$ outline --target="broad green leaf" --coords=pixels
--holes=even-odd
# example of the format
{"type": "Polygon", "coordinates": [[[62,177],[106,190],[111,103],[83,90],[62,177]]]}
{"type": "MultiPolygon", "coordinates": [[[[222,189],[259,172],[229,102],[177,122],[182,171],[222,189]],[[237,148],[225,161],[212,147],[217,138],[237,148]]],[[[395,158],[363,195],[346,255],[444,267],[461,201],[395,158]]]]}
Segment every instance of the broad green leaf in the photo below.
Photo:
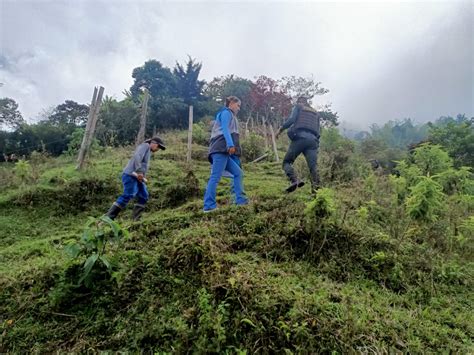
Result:
{"type": "Polygon", "coordinates": [[[256,326],[251,320],[247,318],[244,318],[239,322],[248,324],[255,328],[256,326]]]}
{"type": "Polygon", "coordinates": [[[68,255],[73,258],[76,258],[80,253],[82,249],[80,245],[75,243],[73,244],[69,244],[69,245],[65,247],[65,250],[68,255]]]}
{"type": "Polygon", "coordinates": [[[87,258],[84,264],[84,273],[80,281],[81,282],[88,276],[97,260],[99,256],[99,255],[95,253],[93,254],[87,258]]]}
{"type": "Polygon", "coordinates": [[[111,227],[115,238],[119,238],[120,237],[121,227],[115,222],[113,220],[110,224],[111,227]]]}
{"type": "Polygon", "coordinates": [[[112,267],[112,263],[109,260],[108,258],[103,255],[102,254],[99,258],[104,264],[107,268],[109,271],[112,267]]]}

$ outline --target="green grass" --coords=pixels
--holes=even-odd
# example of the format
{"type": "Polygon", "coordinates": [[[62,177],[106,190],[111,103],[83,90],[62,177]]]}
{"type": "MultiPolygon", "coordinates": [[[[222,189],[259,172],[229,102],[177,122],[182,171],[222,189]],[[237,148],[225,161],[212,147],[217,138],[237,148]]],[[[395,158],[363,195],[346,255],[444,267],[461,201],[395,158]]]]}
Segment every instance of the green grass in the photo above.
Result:
{"type": "MultiPolygon", "coordinates": [[[[231,204],[229,182],[224,179],[218,189],[219,210],[208,215],[202,212],[202,198],[210,167],[203,155],[190,166],[184,161],[182,136],[170,135],[167,139],[169,150],[155,154],[151,165],[149,190],[152,198],[140,224],[130,221],[130,210],[125,211],[117,220],[130,234],[117,245],[107,247],[106,254],[116,265],[111,275],[101,267],[94,269],[91,287],[78,284],[84,259],[71,260],[64,251],[66,244],[78,240],[89,216],[97,217],[104,213],[120,192],[120,173],[132,149],[109,149],[94,158],[81,173],[76,172],[74,160],[66,158],[51,159],[34,167],[39,175],[27,185],[12,181],[0,190],[0,296],[1,352],[25,352],[146,351],[176,353],[195,352],[246,353],[385,352],[472,352],[474,335],[472,242],[460,246],[450,237],[452,221],[429,226],[413,223],[397,203],[386,177],[360,176],[350,181],[324,181],[334,192],[335,212],[319,219],[309,218],[305,209],[312,198],[309,185],[288,196],[282,193],[287,185],[280,163],[244,164],[246,189],[251,204],[240,208],[231,204]],[[186,177],[190,169],[198,180],[198,190],[186,177]]],[[[9,167],[2,170],[2,176],[10,176],[9,167]]],[[[304,171],[304,164],[299,160],[297,170],[304,171]]]]}

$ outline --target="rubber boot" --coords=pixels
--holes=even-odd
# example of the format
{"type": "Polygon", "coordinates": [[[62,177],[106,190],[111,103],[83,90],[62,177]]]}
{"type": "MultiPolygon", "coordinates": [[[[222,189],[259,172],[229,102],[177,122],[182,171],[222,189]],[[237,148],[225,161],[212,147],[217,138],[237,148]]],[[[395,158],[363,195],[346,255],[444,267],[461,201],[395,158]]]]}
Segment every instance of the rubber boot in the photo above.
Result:
{"type": "Polygon", "coordinates": [[[296,190],[296,188],[304,186],[304,181],[298,179],[294,179],[291,183],[290,186],[287,187],[286,190],[287,193],[290,193],[296,190]]]}
{"type": "Polygon", "coordinates": [[[137,204],[135,204],[132,214],[132,217],[133,221],[137,221],[140,219],[141,215],[145,208],[145,206],[137,204]]]}
{"type": "Polygon", "coordinates": [[[110,218],[110,219],[114,220],[121,211],[122,209],[118,204],[114,203],[110,208],[106,214],[104,214],[110,218]]]}

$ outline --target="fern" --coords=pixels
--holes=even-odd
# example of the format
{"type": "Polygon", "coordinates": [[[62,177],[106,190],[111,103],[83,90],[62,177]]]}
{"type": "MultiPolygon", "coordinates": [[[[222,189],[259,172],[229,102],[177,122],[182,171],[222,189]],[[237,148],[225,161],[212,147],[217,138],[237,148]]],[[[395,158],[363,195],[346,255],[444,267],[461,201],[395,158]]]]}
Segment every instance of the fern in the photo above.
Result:
{"type": "Polygon", "coordinates": [[[437,220],[443,209],[443,200],[445,199],[445,195],[443,194],[441,185],[440,185],[430,177],[422,176],[417,184],[411,188],[411,192],[406,202],[407,212],[411,219],[424,222],[432,222],[437,220]]]}

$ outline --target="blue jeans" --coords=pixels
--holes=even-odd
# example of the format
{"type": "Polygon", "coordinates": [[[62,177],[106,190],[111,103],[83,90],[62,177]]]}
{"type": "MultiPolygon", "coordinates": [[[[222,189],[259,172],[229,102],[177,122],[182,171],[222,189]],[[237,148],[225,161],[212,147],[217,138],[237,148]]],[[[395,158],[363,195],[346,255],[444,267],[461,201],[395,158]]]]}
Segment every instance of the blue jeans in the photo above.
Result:
{"type": "Polygon", "coordinates": [[[212,158],[213,162],[210,176],[204,197],[204,210],[211,210],[217,208],[216,199],[216,192],[217,186],[225,170],[229,171],[233,176],[233,190],[235,194],[235,203],[238,205],[244,205],[248,203],[248,201],[243,188],[243,171],[239,165],[239,161],[227,154],[219,153],[213,153],[212,158]]]}
{"type": "MultiPolygon", "coordinates": [[[[224,170],[222,177],[231,179],[231,187],[230,189],[231,195],[235,195],[235,188],[234,186],[235,182],[234,177],[228,170],[224,170]]],[[[230,158],[231,159],[237,163],[240,168],[241,168],[241,163],[240,158],[234,155],[231,155],[230,158]]],[[[212,166],[211,164],[211,168],[212,170],[212,166]]]]}
{"type": "Polygon", "coordinates": [[[139,182],[138,179],[133,176],[124,173],[122,176],[122,182],[124,191],[122,195],[118,198],[116,202],[121,208],[125,208],[130,200],[136,197],[137,199],[137,204],[141,205],[145,205],[149,198],[149,194],[147,190],[146,186],[144,182],[139,182]]]}

